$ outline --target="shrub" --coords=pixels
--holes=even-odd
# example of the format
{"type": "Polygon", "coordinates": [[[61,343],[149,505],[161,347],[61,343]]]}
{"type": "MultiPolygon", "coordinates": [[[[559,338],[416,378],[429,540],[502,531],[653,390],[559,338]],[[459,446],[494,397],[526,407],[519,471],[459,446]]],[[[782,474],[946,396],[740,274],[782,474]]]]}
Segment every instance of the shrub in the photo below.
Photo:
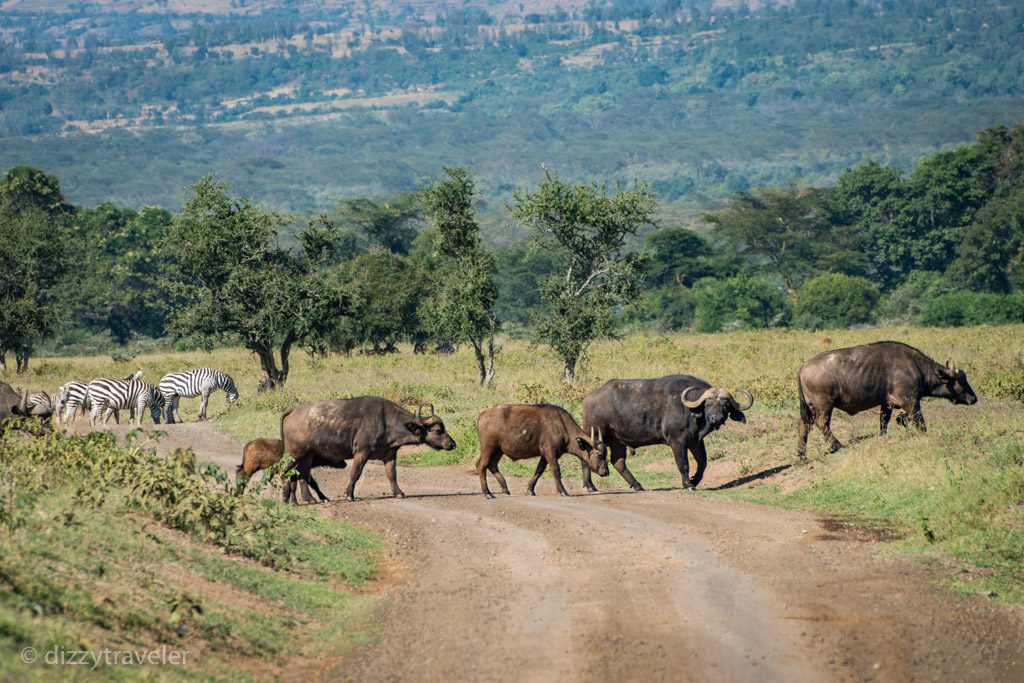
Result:
{"type": "Polygon", "coordinates": [[[879,297],[878,288],[865,278],[837,273],[826,273],[808,280],[799,290],[797,302],[794,308],[794,317],[796,326],[810,329],[833,328],[844,328],[869,322],[873,319],[873,312],[879,297]]]}
{"type": "Polygon", "coordinates": [[[704,278],[695,283],[693,290],[697,302],[694,313],[694,327],[701,332],[716,332],[726,330],[769,328],[785,324],[788,311],[785,296],[779,289],[764,281],[740,274],[726,279],[704,278]]]}
{"type": "Polygon", "coordinates": [[[879,314],[883,319],[896,322],[915,323],[919,322],[922,309],[931,299],[952,292],[955,288],[943,274],[935,271],[912,271],[904,282],[893,290],[880,306],[879,314]]]}
{"type": "Polygon", "coordinates": [[[936,297],[925,304],[921,312],[921,324],[929,326],[966,326],[982,324],[995,324],[1024,322],[1024,294],[1019,293],[1007,295],[971,292],[955,292],[936,297]]]}

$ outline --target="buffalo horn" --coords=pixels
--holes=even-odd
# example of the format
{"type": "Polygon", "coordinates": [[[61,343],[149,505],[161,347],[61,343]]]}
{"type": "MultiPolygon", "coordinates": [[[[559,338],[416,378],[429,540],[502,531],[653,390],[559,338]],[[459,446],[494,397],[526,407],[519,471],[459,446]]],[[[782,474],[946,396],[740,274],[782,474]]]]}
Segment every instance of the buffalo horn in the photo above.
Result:
{"type": "Polygon", "coordinates": [[[422,409],[423,405],[422,404],[418,404],[416,415],[416,416],[418,420],[422,420],[423,416],[422,415],[422,409]]]}
{"type": "Polygon", "coordinates": [[[741,404],[734,399],[734,403],[736,403],[736,407],[740,412],[748,410],[754,403],[754,399],[752,393],[748,390],[740,388],[736,390],[736,394],[745,394],[747,398],[746,402],[743,404],[741,404]]]}
{"type": "Polygon", "coordinates": [[[596,444],[595,437],[595,431],[594,427],[591,428],[590,437],[590,441],[592,445],[596,444]]]}
{"type": "Polygon", "coordinates": [[[430,403],[432,404],[429,404],[430,410],[430,416],[434,416],[435,415],[434,404],[430,403]]]}
{"type": "Polygon", "coordinates": [[[696,390],[700,391],[700,387],[690,387],[682,393],[681,398],[682,402],[686,407],[691,409],[700,407],[707,399],[716,395],[716,391],[714,388],[710,388],[705,391],[695,400],[687,400],[686,396],[692,391],[696,390]]]}

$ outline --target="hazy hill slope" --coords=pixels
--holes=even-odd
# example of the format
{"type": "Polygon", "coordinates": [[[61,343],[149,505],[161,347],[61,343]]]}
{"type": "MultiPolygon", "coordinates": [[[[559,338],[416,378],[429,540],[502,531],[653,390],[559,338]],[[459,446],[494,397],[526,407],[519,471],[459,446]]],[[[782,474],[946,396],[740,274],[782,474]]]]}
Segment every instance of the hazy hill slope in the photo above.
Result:
{"type": "Polygon", "coordinates": [[[622,180],[637,176],[653,181],[663,200],[698,206],[752,185],[827,182],[841,169],[870,156],[907,169],[925,152],[971,139],[978,128],[1018,120],[1024,98],[1024,8],[1011,3],[926,0],[917,3],[804,1],[747,11],[701,2],[612,2],[597,9],[578,3],[381,3],[236,3],[239,11],[224,13],[223,3],[210,1],[207,13],[177,11],[171,2],[160,11],[114,12],[104,3],[61,6],[43,2],[7,3],[0,21],[0,153],[8,164],[31,164],[57,174],[73,202],[180,205],[183,187],[212,170],[272,207],[305,210],[331,205],[343,197],[411,189],[446,163],[472,165],[492,201],[537,178],[542,161],[574,179],[622,180]]]}

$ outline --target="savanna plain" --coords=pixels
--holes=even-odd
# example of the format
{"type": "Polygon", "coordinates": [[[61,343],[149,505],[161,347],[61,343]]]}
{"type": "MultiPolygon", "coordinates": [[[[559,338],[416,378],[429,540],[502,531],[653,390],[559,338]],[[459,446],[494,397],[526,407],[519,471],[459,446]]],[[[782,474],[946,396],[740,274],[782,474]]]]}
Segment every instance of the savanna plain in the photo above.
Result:
{"type": "MultiPolygon", "coordinates": [[[[40,358],[18,382],[48,392],[68,380],[143,373],[150,382],[171,371],[210,365],[234,376],[242,397],[232,408],[216,393],[205,423],[111,427],[113,438],[79,423],[43,440],[7,433],[0,458],[0,680],[66,680],[102,675],[111,679],[581,680],[1022,680],[1024,665],[1024,325],[953,329],[889,327],[820,332],[782,330],[696,335],[635,334],[595,344],[575,384],[562,383],[558,359],[522,340],[504,340],[492,388],[480,388],[471,354],[417,355],[408,347],[386,356],[296,356],[286,387],[258,395],[258,362],[242,349],[151,354],[117,362],[107,357],[40,358]],[[532,499],[524,493],[535,462],[501,462],[513,495],[488,502],[478,491],[475,419],[481,408],[505,402],[552,402],[580,417],[584,396],[607,379],[689,373],[729,389],[748,388],[756,399],[745,424],[732,422],[707,438],[709,469],[697,492],[683,492],[669,449],[650,446],[629,457],[629,466],[648,492],[632,493],[614,471],[587,495],[572,455],[561,459],[571,498],[560,499],[546,474],[532,499]],[[348,470],[315,470],[330,503],[295,508],[278,504],[276,479],[269,476],[235,496],[232,473],[247,439],[278,436],[281,412],[301,401],[380,395],[410,408],[432,403],[458,445],[453,452],[414,450],[399,456],[399,479],[409,498],[392,500],[381,466],[367,467],[352,504],[342,501],[348,470]],[[876,411],[833,418],[833,429],[846,448],[829,455],[819,432],[812,432],[807,463],[795,460],[798,407],[795,377],[801,363],[823,350],[887,339],[901,340],[964,369],[980,400],[970,408],[935,399],[925,400],[926,434],[894,426],[879,438],[876,411]],[[177,666],[47,665],[41,655],[54,650],[152,650],[166,646],[189,655],[177,666]],[[39,662],[24,661],[25,647],[40,652],[39,662]]],[[[181,414],[191,421],[198,399],[183,401],[181,414]]]]}

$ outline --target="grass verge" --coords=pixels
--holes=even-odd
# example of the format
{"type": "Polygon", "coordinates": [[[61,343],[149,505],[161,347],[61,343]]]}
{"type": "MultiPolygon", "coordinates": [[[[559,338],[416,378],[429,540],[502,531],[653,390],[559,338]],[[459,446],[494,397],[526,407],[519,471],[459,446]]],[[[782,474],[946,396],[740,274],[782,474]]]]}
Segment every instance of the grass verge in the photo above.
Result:
{"type": "Polygon", "coordinates": [[[107,434],[94,435],[27,440],[10,433],[0,446],[0,680],[75,680],[100,675],[112,679],[266,679],[325,667],[366,636],[375,598],[360,591],[374,574],[380,539],[307,510],[233,494],[218,471],[197,465],[190,450],[162,459],[140,446],[117,447],[107,434]],[[151,656],[145,665],[136,664],[139,655],[151,656]]]}

